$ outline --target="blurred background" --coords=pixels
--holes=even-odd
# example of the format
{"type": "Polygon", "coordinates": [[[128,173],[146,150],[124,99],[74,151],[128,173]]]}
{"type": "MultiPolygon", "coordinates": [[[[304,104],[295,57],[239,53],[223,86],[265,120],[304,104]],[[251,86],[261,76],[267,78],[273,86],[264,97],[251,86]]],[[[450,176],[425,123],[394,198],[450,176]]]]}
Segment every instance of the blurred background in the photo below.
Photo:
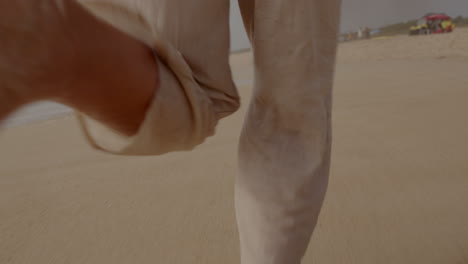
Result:
{"type": "MultiPolygon", "coordinates": [[[[372,29],[377,29],[396,24],[408,23],[412,24],[416,20],[429,13],[445,13],[453,18],[462,17],[466,19],[466,23],[468,26],[468,1],[464,0],[343,0],[342,5],[342,18],[341,29],[342,33],[351,32],[357,32],[359,28],[368,27],[372,29]]],[[[239,9],[236,0],[231,1],[231,32],[232,36],[231,41],[232,50],[236,51],[249,48],[249,43],[245,34],[239,9]]]]}

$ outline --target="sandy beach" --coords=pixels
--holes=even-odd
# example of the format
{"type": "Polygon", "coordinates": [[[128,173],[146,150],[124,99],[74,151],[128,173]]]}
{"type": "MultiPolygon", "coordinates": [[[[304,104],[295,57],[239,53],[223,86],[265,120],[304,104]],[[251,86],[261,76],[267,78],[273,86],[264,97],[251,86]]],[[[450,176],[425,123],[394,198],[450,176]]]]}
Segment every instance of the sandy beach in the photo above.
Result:
{"type": "MultiPolygon", "coordinates": [[[[468,263],[468,102],[468,29],[457,29],[453,34],[433,36],[398,36],[390,38],[349,42],[340,44],[334,96],[334,133],[333,156],[330,186],[320,220],[304,263],[309,264],[409,264],[468,263]]],[[[237,234],[233,205],[233,184],[237,171],[236,150],[239,134],[251,91],[253,78],[252,53],[234,53],[231,59],[234,77],[243,99],[243,106],[239,112],[221,122],[216,135],[192,152],[174,153],[157,157],[127,157],[110,155],[93,150],[86,143],[73,116],[65,113],[41,122],[21,122],[0,132],[0,264],[88,263],[104,264],[153,263],[232,264],[239,263],[237,234]]]]}

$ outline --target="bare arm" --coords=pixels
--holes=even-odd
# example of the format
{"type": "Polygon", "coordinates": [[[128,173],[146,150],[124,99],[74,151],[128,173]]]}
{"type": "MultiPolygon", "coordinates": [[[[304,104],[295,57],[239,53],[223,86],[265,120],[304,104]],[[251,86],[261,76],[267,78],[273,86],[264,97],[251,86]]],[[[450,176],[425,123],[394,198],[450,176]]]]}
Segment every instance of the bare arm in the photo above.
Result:
{"type": "Polygon", "coordinates": [[[20,98],[17,97],[11,90],[7,89],[6,88],[4,84],[3,83],[1,87],[0,85],[0,122],[4,119],[11,113],[21,106],[20,98]]]}
{"type": "Polygon", "coordinates": [[[143,44],[97,19],[74,1],[32,1],[24,0],[12,1],[0,0],[0,12],[5,13],[0,16],[0,33],[3,39],[0,43],[0,59],[1,63],[0,74],[2,81],[0,88],[0,120],[23,104],[38,100],[54,100],[72,107],[124,134],[131,135],[137,131],[158,84],[157,67],[155,59],[150,49],[143,44]]]}

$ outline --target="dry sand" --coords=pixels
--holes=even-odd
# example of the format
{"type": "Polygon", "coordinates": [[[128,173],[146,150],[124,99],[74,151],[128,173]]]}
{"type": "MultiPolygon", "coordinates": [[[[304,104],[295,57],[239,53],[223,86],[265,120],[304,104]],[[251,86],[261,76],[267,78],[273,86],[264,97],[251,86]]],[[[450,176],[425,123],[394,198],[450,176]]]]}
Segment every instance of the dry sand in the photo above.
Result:
{"type": "MultiPolygon", "coordinates": [[[[413,37],[400,36],[389,39],[361,41],[341,44],[335,90],[333,162],[330,187],[319,224],[304,263],[332,264],[468,263],[468,102],[468,30],[460,29],[450,35],[413,37]]],[[[243,98],[243,107],[238,113],[222,122],[215,137],[193,152],[171,154],[159,157],[119,157],[96,152],[86,145],[73,118],[69,117],[11,128],[1,133],[0,143],[0,263],[81,263],[140,263],[201,264],[238,263],[238,244],[233,207],[233,184],[236,173],[236,144],[251,89],[252,72],[251,53],[232,55],[233,71],[243,98]]]]}

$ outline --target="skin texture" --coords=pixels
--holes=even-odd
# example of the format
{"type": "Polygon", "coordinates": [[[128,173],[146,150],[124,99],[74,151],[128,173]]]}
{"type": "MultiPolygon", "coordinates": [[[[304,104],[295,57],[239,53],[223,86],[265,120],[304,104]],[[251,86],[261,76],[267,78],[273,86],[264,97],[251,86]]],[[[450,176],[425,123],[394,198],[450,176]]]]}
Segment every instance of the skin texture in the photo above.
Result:
{"type": "Polygon", "coordinates": [[[318,219],[327,188],[330,163],[331,139],[331,107],[334,70],[341,0],[298,0],[289,2],[276,0],[241,0],[240,5],[248,33],[252,42],[254,52],[255,86],[239,143],[239,172],[236,182],[236,209],[241,245],[241,264],[300,264],[318,219]]]}
{"type": "Polygon", "coordinates": [[[136,133],[145,115],[146,110],[158,85],[157,64],[151,50],[143,44],[112,27],[98,20],[74,1],[29,1],[25,0],[13,1],[0,0],[0,9],[4,13],[0,18],[0,33],[2,37],[0,41],[0,105],[0,119],[4,118],[10,113],[22,105],[39,100],[53,100],[72,107],[124,134],[129,135],[136,133]]]}
{"type": "MultiPolygon", "coordinates": [[[[240,5],[248,33],[252,43],[254,58],[255,86],[239,144],[239,173],[236,181],[235,200],[240,239],[241,264],[300,264],[317,221],[327,188],[330,163],[331,139],[331,107],[336,48],[339,24],[341,0],[298,0],[289,2],[277,0],[241,0],[240,5]]],[[[238,98],[229,67],[228,0],[187,1],[183,0],[93,0],[95,10],[112,23],[135,35],[142,34],[141,38],[158,50],[158,55],[165,62],[161,66],[161,86],[144,123],[136,136],[128,138],[117,137],[98,124],[86,124],[88,138],[99,148],[113,153],[135,155],[157,155],[176,150],[190,150],[213,133],[218,120],[234,112],[238,107],[238,98]]],[[[139,50],[137,44],[95,22],[80,10],[65,5],[66,14],[74,24],[69,25],[71,38],[64,38],[71,43],[72,50],[60,50],[58,54],[74,54],[72,74],[51,87],[78,86],[80,92],[60,95],[66,104],[74,106],[91,117],[128,134],[134,133],[139,115],[148,103],[144,99],[150,97],[151,81],[145,82],[149,78],[154,81],[153,69],[145,63],[145,50],[139,50]],[[146,92],[138,90],[136,96],[129,87],[138,87],[146,92]],[[121,107],[130,114],[122,116],[119,112],[121,107]],[[109,43],[119,43],[111,48],[109,43]],[[136,70],[128,66],[143,68],[136,70]],[[106,93],[107,86],[113,88],[106,93]],[[78,50],[76,43],[82,43],[78,50]]],[[[56,58],[52,55],[46,61],[67,65],[68,58],[56,58]]]]}

